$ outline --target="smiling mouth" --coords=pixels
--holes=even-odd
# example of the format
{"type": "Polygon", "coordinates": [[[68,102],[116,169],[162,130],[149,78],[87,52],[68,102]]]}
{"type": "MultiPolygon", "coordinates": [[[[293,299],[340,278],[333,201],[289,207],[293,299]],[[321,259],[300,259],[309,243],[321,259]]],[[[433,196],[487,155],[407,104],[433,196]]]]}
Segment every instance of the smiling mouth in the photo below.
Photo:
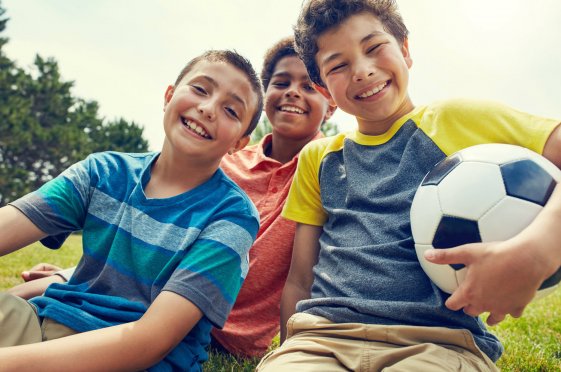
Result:
{"type": "Polygon", "coordinates": [[[355,96],[355,98],[360,99],[365,99],[373,96],[377,94],[390,84],[390,81],[385,81],[377,86],[359,95],[355,96]]]}
{"type": "Polygon", "coordinates": [[[307,112],[297,107],[288,105],[283,105],[279,107],[278,106],[278,110],[282,112],[294,113],[299,114],[304,114],[307,112]]]}
{"type": "Polygon", "coordinates": [[[195,122],[191,120],[181,117],[181,121],[186,128],[195,134],[203,138],[208,139],[212,139],[212,137],[208,134],[204,128],[200,126],[195,122]]]}

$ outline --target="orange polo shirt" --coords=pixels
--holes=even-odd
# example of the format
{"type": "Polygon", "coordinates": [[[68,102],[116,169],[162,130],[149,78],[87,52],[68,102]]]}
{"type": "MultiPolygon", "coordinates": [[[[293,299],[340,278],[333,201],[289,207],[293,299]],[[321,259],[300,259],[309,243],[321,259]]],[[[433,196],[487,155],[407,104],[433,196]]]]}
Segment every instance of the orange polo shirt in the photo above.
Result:
{"type": "MultiPolygon", "coordinates": [[[[223,329],[213,329],[212,335],[225,349],[234,354],[253,357],[263,355],[267,350],[273,337],[279,332],[280,302],[282,292],[290,265],[295,228],[295,223],[280,217],[297,166],[298,154],[289,162],[283,164],[265,155],[264,150],[272,141],[271,133],[262,139],[258,144],[246,147],[232,155],[225,156],[221,164],[222,170],[247,193],[259,212],[261,224],[255,241],[249,253],[249,271],[230,314],[223,329]]],[[[319,133],[315,138],[319,138],[323,135],[319,133]]]]}

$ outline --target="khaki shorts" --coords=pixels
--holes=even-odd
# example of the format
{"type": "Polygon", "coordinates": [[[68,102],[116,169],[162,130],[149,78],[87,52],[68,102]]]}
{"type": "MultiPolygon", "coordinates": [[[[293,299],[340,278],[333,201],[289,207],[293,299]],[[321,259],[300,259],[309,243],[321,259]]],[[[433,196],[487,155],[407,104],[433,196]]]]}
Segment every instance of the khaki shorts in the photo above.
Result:
{"type": "Polygon", "coordinates": [[[33,305],[25,300],[7,293],[0,293],[0,347],[14,346],[40,342],[68,336],[77,333],[77,332],[59,323],[47,318],[39,318],[33,305]]]}
{"type": "Polygon", "coordinates": [[[266,355],[257,367],[257,371],[323,371],[449,371],[499,371],[493,362],[477,347],[470,331],[436,327],[395,326],[372,325],[356,323],[333,323],[324,318],[304,313],[295,313],[287,323],[287,339],[282,346],[266,355]]]}

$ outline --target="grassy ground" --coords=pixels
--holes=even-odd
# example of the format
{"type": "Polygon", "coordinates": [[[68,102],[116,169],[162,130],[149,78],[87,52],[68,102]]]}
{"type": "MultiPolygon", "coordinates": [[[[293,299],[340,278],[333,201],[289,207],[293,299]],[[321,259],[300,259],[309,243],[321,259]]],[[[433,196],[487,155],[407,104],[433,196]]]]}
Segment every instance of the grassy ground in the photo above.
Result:
{"type": "MultiPolygon", "coordinates": [[[[561,289],[551,295],[529,305],[521,319],[508,319],[490,330],[501,339],[505,347],[505,352],[498,364],[502,371],[530,372],[561,371],[561,289]]],[[[0,257],[0,292],[22,281],[18,274],[23,270],[29,268],[40,262],[49,262],[64,267],[74,265],[78,260],[81,248],[80,237],[76,235],[70,237],[64,247],[57,251],[52,251],[35,244],[5,257],[0,257]]],[[[259,360],[239,360],[229,356],[212,354],[205,366],[205,371],[212,372],[252,371],[259,360]]]]}

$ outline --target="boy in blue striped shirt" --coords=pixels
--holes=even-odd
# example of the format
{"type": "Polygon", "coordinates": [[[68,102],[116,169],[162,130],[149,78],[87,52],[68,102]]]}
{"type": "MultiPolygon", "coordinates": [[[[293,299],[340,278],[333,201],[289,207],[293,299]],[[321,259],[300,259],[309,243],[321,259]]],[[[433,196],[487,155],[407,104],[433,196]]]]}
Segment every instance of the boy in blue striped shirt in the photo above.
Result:
{"type": "Polygon", "coordinates": [[[59,247],[66,236],[73,231],[83,230],[83,255],[75,273],[69,283],[52,285],[44,295],[26,302],[11,295],[0,294],[0,348],[0,357],[3,369],[82,370],[177,370],[198,371],[207,356],[205,349],[209,342],[211,326],[222,327],[248,270],[248,253],[259,227],[258,214],[250,200],[218,167],[223,155],[239,150],[246,145],[262,111],[262,91],[260,83],[250,63],[233,51],[209,51],[190,61],[164,95],[164,129],[166,136],[161,152],[140,154],[108,152],[94,154],[74,165],[39,189],[0,209],[0,254],[4,255],[38,240],[53,248],[59,247]]]}

